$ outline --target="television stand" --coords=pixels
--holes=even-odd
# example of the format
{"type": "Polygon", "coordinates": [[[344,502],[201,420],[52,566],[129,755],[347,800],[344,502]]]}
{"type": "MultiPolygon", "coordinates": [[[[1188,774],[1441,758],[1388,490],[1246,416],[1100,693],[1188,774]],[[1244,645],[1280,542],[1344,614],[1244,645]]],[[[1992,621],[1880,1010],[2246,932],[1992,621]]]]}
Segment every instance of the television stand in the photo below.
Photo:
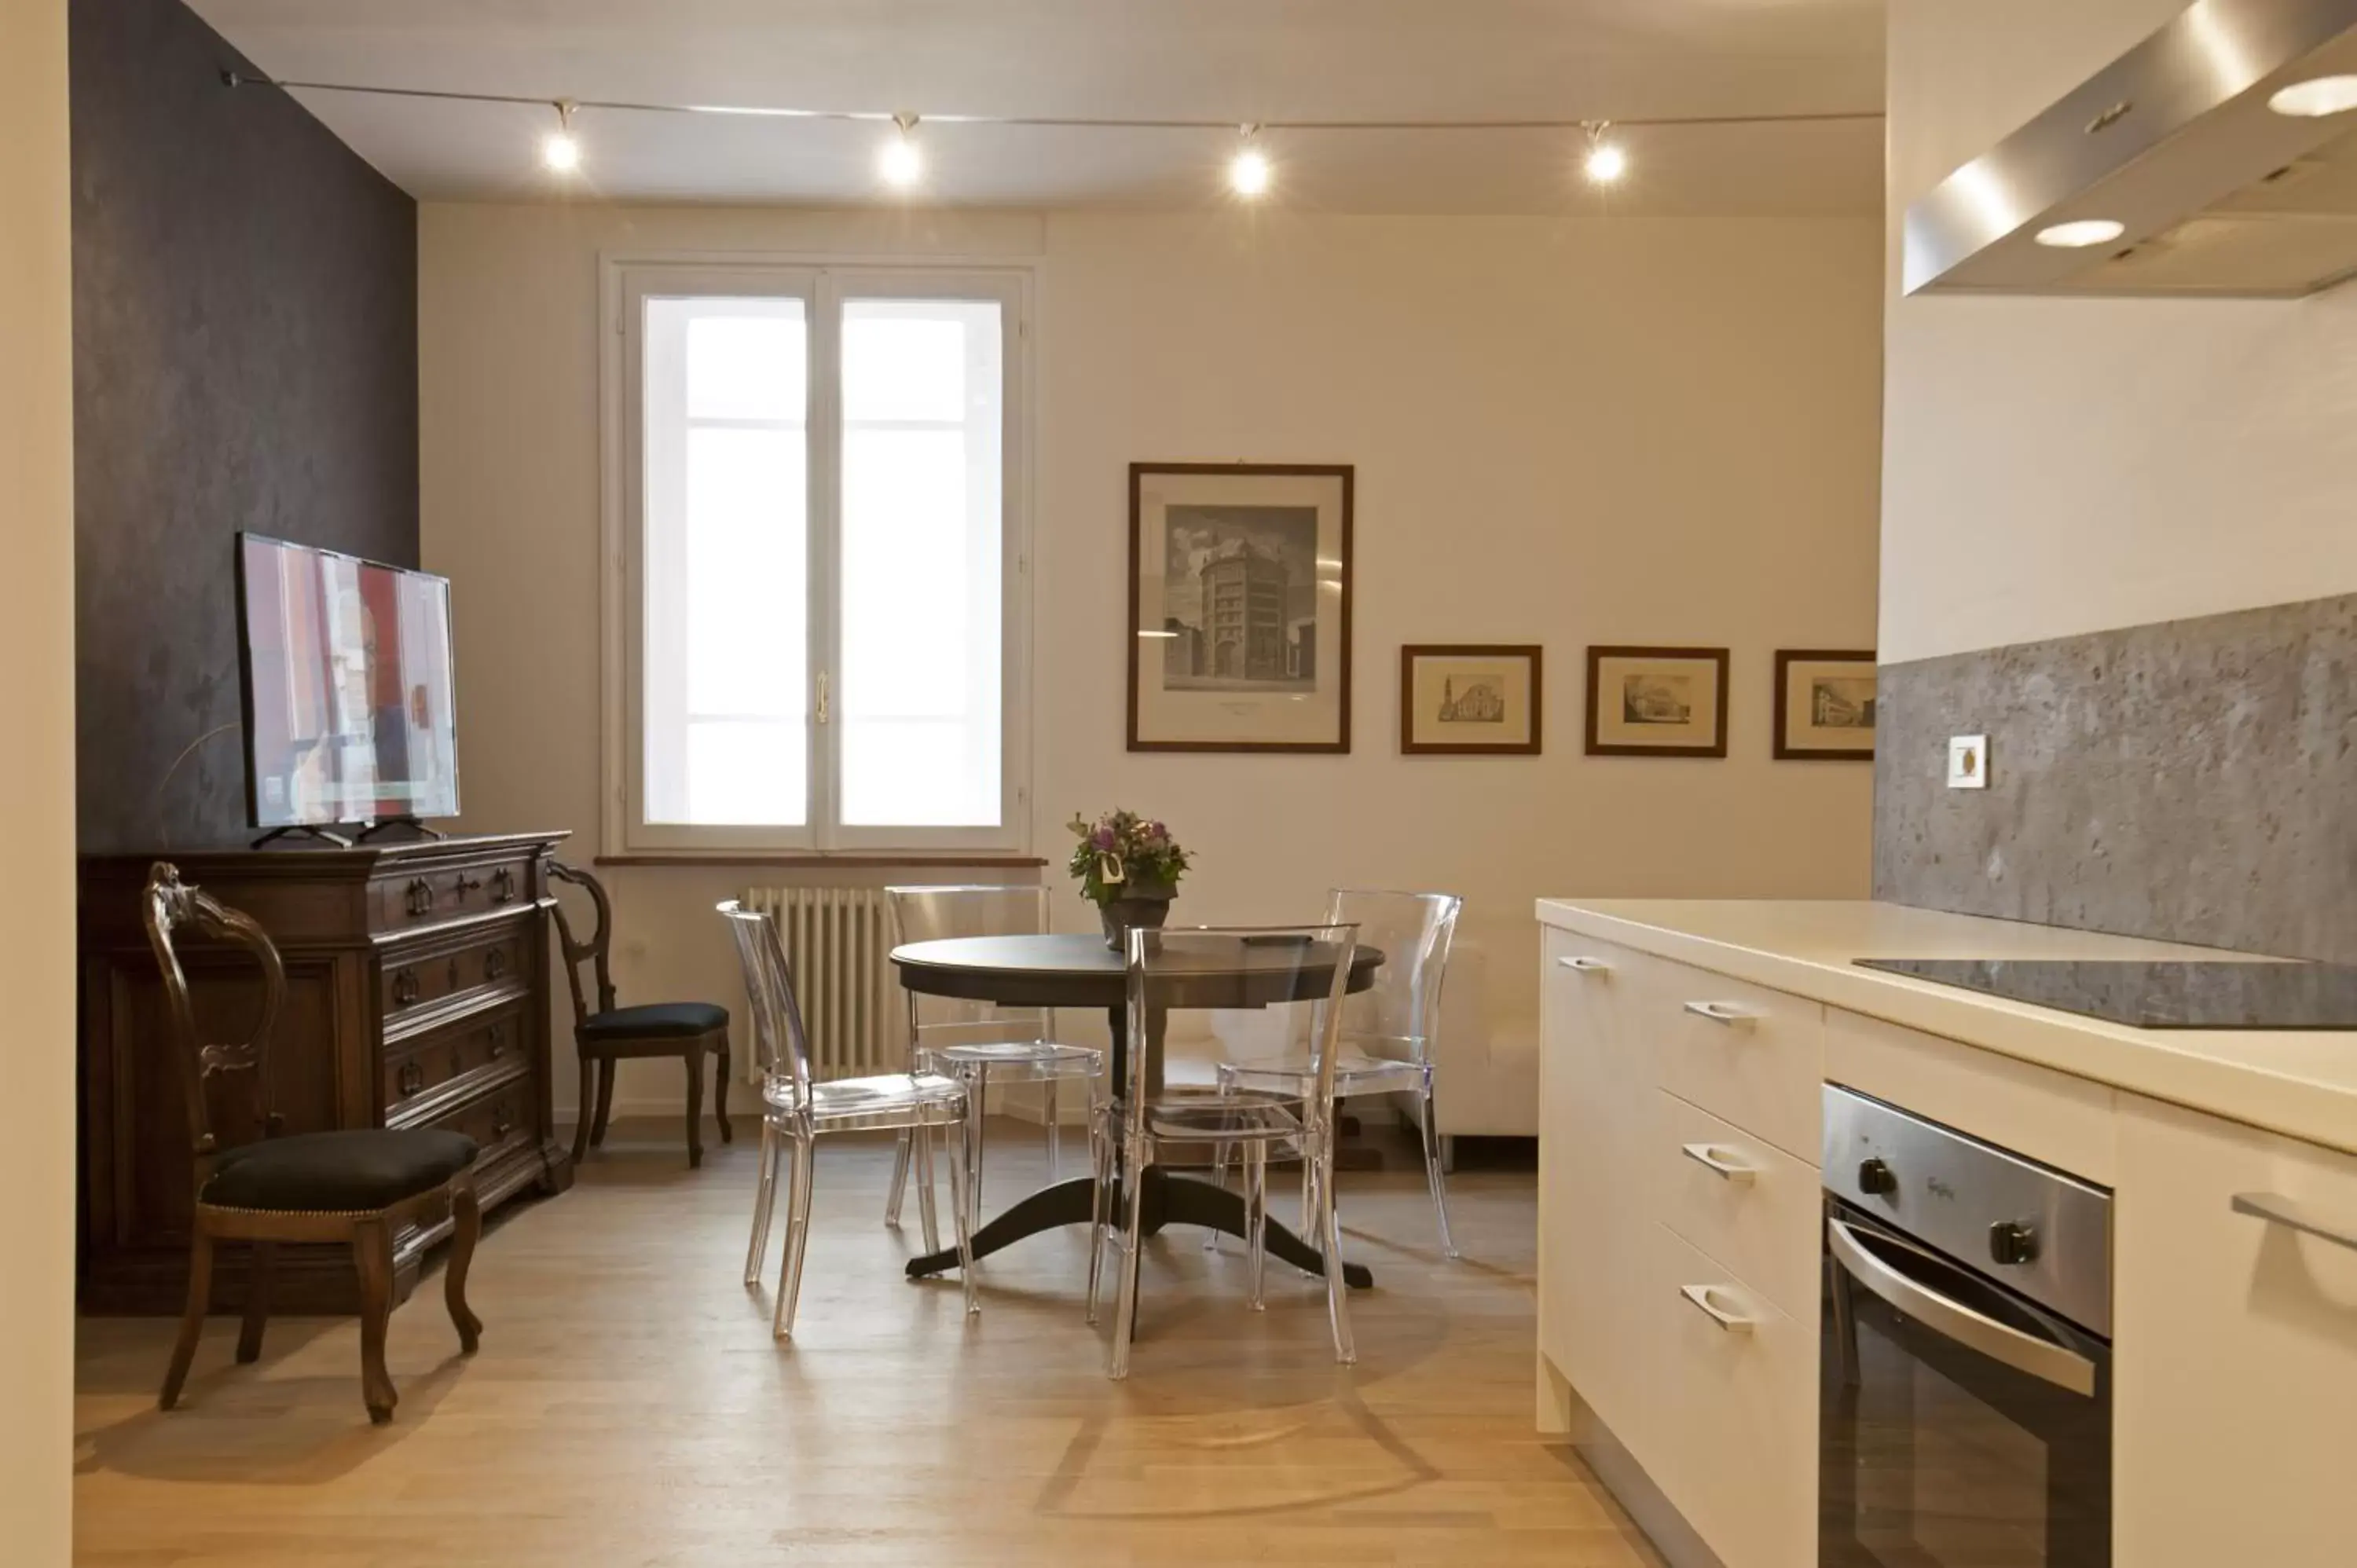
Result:
{"type": "Polygon", "coordinates": [[[355,843],[355,839],[322,827],[304,824],[276,827],[252,841],[250,848],[259,850],[282,838],[307,837],[320,840],[337,848],[351,848],[355,843]]]}
{"type": "Polygon", "coordinates": [[[418,841],[442,841],[447,835],[429,826],[414,815],[403,814],[375,821],[364,826],[355,836],[352,843],[364,843],[391,829],[403,828],[413,830],[418,841]]]}

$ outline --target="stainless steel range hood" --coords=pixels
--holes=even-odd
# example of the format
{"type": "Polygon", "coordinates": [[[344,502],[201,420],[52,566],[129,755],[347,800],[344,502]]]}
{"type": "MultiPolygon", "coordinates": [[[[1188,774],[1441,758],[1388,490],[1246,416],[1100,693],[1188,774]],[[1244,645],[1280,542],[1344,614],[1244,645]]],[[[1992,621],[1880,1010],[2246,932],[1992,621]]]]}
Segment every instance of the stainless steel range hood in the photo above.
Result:
{"type": "MultiPolygon", "coordinates": [[[[2357,274],[2357,106],[2328,114],[2294,113],[2300,93],[2270,107],[2284,89],[2334,77],[2357,77],[2357,0],[2201,0],[1910,208],[1904,226],[1904,291],[2258,296],[2301,296],[2357,274]],[[2068,224],[2090,225],[2077,234],[2112,235],[2091,244],[2061,245],[2068,224]]],[[[2329,87],[2309,94],[2336,101],[2329,87]]]]}

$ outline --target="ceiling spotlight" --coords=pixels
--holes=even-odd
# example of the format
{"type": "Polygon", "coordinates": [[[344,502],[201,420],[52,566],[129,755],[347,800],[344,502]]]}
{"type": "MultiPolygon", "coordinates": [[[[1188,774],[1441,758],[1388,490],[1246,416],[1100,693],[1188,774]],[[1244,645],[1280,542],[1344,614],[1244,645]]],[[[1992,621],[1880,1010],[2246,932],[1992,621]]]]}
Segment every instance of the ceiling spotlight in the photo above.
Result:
{"type": "Polygon", "coordinates": [[[2052,248],[2083,248],[2104,244],[2122,238],[2126,226],[2118,220],[2097,219],[2061,222],[2040,230],[2033,236],[2038,244],[2052,248]]]}
{"type": "Polygon", "coordinates": [[[572,119],[576,106],[568,100],[554,104],[560,118],[559,128],[546,136],[541,145],[542,161],[549,170],[562,174],[570,174],[579,167],[582,156],[580,145],[571,130],[572,119]]]}
{"type": "Polygon", "coordinates": [[[1583,164],[1584,173],[1590,182],[1600,185],[1609,185],[1619,182],[1627,172],[1628,159],[1624,149],[1616,143],[1605,139],[1609,122],[1598,122],[1587,125],[1588,146],[1583,164]]]}
{"type": "Polygon", "coordinates": [[[2320,118],[2357,109],[2357,74],[2340,74],[2313,79],[2287,86],[2275,92],[2268,101],[2269,108],[2278,114],[2293,117],[2320,118]]]}
{"type": "Polygon", "coordinates": [[[1272,183],[1273,168],[1267,157],[1254,145],[1258,126],[1243,126],[1244,144],[1229,164],[1228,176],[1231,188],[1235,194],[1247,199],[1257,199],[1267,192],[1272,183]]]}
{"type": "Polygon", "coordinates": [[[913,134],[919,118],[912,114],[894,115],[895,133],[884,145],[879,155],[878,171],[885,183],[896,188],[905,189],[913,187],[922,177],[924,157],[913,134]]]}

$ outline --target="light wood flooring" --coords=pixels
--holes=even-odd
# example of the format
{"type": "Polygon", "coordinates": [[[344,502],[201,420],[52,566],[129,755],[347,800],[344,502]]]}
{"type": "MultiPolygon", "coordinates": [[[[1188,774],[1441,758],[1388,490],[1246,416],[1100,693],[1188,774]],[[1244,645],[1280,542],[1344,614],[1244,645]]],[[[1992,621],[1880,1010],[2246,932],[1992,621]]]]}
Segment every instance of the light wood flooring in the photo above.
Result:
{"type": "MultiPolygon", "coordinates": [[[[1351,1251],[1377,1271],[1377,1289],[1353,1294],[1361,1365],[1334,1366],[1317,1284],[1273,1263],[1266,1313],[1247,1312],[1238,1244],[1207,1255],[1199,1230],[1175,1229],[1150,1244],[1131,1380],[1104,1380],[1100,1337],[1082,1324],[1083,1230],[1034,1237],[981,1263],[982,1316],[963,1319],[955,1278],[910,1284],[899,1262],[919,1243],[912,1200],[906,1233],[879,1223],[889,1144],[835,1139],[821,1146],[818,1207],[796,1339],[770,1337],[773,1267],[758,1293],[739,1284],[753,1173],[748,1118],[691,1174],[672,1125],[621,1123],[569,1194],[496,1219],[477,1260],[469,1294],[486,1326],[479,1356],[462,1361],[434,1280],[393,1314],[388,1359],[403,1399],[391,1426],[370,1426],[359,1393],[354,1322],[278,1318],[255,1367],[233,1365],[234,1319],[212,1321],[179,1411],[153,1409],[172,1327],[163,1320],[84,1319],[78,1358],[76,1562],[111,1568],[412,1568],[478,1563],[524,1568],[681,1568],[746,1563],[909,1564],[1535,1563],[1586,1568],[1658,1562],[1570,1453],[1533,1433],[1534,1179],[1528,1172],[1462,1170],[1451,1187],[1463,1261],[1439,1259],[1419,1173],[1352,1173],[1342,1187],[1351,1251]]],[[[992,1137],[985,1205],[1000,1205],[1045,1178],[1037,1130],[1008,1124],[992,1137]]],[[[1082,1139],[1070,1135],[1067,1171],[1084,1168],[1082,1139]]]]}

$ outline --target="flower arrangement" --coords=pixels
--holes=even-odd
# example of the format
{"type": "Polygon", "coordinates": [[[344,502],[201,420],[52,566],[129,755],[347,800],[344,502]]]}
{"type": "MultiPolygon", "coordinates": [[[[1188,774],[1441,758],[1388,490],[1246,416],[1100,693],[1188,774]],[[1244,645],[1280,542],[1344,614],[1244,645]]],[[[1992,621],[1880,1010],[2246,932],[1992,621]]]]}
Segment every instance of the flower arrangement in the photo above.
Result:
{"type": "Polygon", "coordinates": [[[1189,854],[1175,842],[1166,825],[1126,811],[1114,811],[1092,822],[1076,814],[1067,827],[1078,839],[1068,864],[1069,872],[1081,882],[1081,896],[1102,906],[1114,900],[1138,897],[1168,899],[1189,865],[1189,854]]]}

